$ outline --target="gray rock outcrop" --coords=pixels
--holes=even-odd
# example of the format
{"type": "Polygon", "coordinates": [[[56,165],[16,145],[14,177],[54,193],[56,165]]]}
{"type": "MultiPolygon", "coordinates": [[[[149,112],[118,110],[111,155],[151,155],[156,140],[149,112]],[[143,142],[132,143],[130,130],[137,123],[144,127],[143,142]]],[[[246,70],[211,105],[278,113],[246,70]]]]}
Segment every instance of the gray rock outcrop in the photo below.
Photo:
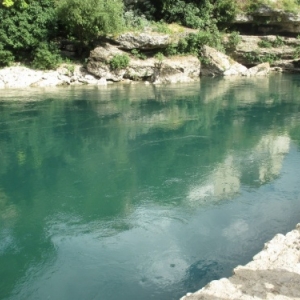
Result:
{"type": "Polygon", "coordinates": [[[203,46],[201,58],[205,61],[201,69],[201,75],[208,76],[222,75],[226,76],[237,75],[243,75],[247,72],[247,68],[234,60],[225,54],[220,52],[215,49],[208,46],[203,46]]]}
{"type": "Polygon", "coordinates": [[[279,9],[275,9],[265,5],[261,5],[258,9],[254,11],[249,14],[243,14],[237,15],[234,21],[234,24],[238,25],[250,24],[255,28],[258,33],[267,34],[298,34],[300,30],[300,14],[287,11],[284,11],[279,9]]]}
{"type": "Polygon", "coordinates": [[[261,252],[254,256],[253,261],[244,266],[239,266],[234,269],[234,275],[228,279],[224,278],[219,280],[213,281],[200,290],[194,293],[189,293],[180,300],[211,300],[216,299],[225,300],[233,300],[238,299],[242,300],[255,299],[299,299],[300,291],[300,263],[299,259],[300,255],[300,224],[298,224],[296,229],[284,235],[280,234],[276,235],[270,242],[266,243],[264,248],[261,252]]]}
{"type": "Polygon", "coordinates": [[[151,32],[129,32],[122,34],[117,38],[116,37],[116,41],[119,45],[119,48],[129,50],[136,49],[136,48],[144,50],[165,48],[169,45],[171,40],[170,35],[166,34],[162,34],[151,32]]]}
{"type": "Polygon", "coordinates": [[[287,61],[297,60],[300,55],[299,50],[300,44],[300,40],[296,38],[286,37],[280,37],[272,35],[266,36],[253,36],[241,35],[240,40],[235,49],[231,53],[230,51],[230,56],[237,61],[242,64],[248,65],[252,65],[257,64],[264,61],[269,61],[275,66],[278,61],[282,61],[289,60],[287,61]]]}
{"type": "Polygon", "coordinates": [[[154,57],[143,59],[139,59],[127,52],[121,50],[116,46],[105,44],[105,45],[96,47],[91,53],[87,67],[88,72],[99,78],[105,78],[106,80],[119,81],[124,79],[139,80],[147,80],[157,84],[162,83],[189,82],[199,78],[200,74],[200,63],[197,57],[193,56],[187,56],[183,57],[179,56],[175,56],[167,58],[163,56],[159,59],[154,57]],[[117,54],[130,56],[129,65],[125,68],[112,70],[109,64],[110,60],[117,54]]]}
{"type": "Polygon", "coordinates": [[[167,58],[162,61],[155,64],[154,73],[152,77],[153,84],[167,83],[188,82],[199,79],[200,75],[200,62],[197,57],[193,56],[187,56],[183,57],[179,56],[177,57],[167,58]]]}

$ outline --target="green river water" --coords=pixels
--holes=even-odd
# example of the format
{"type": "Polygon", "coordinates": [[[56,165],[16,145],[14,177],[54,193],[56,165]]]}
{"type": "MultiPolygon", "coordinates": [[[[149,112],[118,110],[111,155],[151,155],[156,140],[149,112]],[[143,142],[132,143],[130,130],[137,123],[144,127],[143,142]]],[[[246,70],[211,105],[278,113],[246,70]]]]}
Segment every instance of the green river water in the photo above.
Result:
{"type": "Polygon", "coordinates": [[[105,87],[73,87],[49,89],[0,90],[0,299],[18,299],[114,300],[144,299],[172,300],[203,287],[208,281],[230,275],[235,266],[246,263],[277,233],[285,233],[294,228],[300,216],[300,75],[278,75],[267,78],[241,79],[203,79],[198,83],[161,86],[138,84],[126,85],[116,84],[105,87]]]}

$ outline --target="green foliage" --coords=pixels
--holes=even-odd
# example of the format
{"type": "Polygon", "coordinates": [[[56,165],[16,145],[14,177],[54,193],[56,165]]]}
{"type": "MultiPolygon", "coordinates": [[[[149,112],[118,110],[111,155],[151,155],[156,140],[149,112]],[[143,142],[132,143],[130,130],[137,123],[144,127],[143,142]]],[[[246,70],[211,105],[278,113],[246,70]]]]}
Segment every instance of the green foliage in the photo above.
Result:
{"type": "Polygon", "coordinates": [[[121,31],[124,24],[123,19],[123,4],[122,0],[113,0],[109,1],[103,0],[63,0],[59,2],[58,9],[58,14],[61,21],[68,36],[80,41],[83,45],[88,45],[100,35],[113,34],[121,31]]]}
{"type": "Polygon", "coordinates": [[[142,53],[137,49],[133,49],[131,52],[132,55],[139,59],[145,60],[147,57],[146,55],[142,53]]]}
{"type": "Polygon", "coordinates": [[[112,70],[122,69],[126,68],[129,64],[129,60],[130,62],[128,55],[124,54],[116,54],[109,62],[109,64],[112,70]]]}
{"type": "Polygon", "coordinates": [[[201,49],[204,45],[207,45],[215,48],[220,51],[224,51],[224,47],[221,42],[222,38],[222,37],[219,31],[214,32],[206,31],[200,31],[197,33],[192,33],[190,34],[185,38],[181,40],[180,41],[178,45],[178,53],[185,54],[191,54],[198,55],[201,49]]]}
{"type": "Polygon", "coordinates": [[[162,62],[165,57],[163,54],[164,53],[159,52],[157,53],[156,53],[154,57],[160,62],[158,63],[162,63],[162,62]]]}
{"type": "MultiPolygon", "coordinates": [[[[232,20],[237,12],[237,8],[236,1],[228,0],[204,0],[200,1],[186,0],[165,0],[161,1],[155,0],[148,1],[156,8],[153,12],[153,17],[159,20],[164,19],[167,23],[174,22],[190,27],[195,28],[200,28],[204,29],[212,24],[228,22],[232,20]]],[[[146,14],[145,10],[142,12],[146,14]]],[[[153,7],[149,5],[148,7],[153,7]]]]}
{"type": "Polygon", "coordinates": [[[6,50],[4,50],[2,45],[0,43],[0,67],[8,66],[12,64],[14,60],[14,56],[13,55],[10,51],[6,50]]]}
{"type": "Polygon", "coordinates": [[[259,57],[259,62],[264,63],[262,62],[267,62],[271,65],[276,61],[280,59],[281,58],[277,55],[273,54],[266,54],[264,55],[259,57]]]}
{"type": "Polygon", "coordinates": [[[5,54],[1,54],[9,60],[14,56],[18,60],[30,59],[32,54],[40,43],[48,41],[56,35],[57,23],[57,19],[53,1],[51,0],[38,0],[34,1],[28,1],[28,5],[24,6],[21,1],[16,2],[10,7],[0,6],[0,43],[5,54]]]}
{"type": "Polygon", "coordinates": [[[154,31],[161,33],[164,33],[169,34],[173,32],[171,31],[166,23],[162,21],[158,22],[153,23],[154,31]]]}
{"type": "Polygon", "coordinates": [[[294,59],[298,59],[300,56],[300,46],[297,46],[294,50],[294,54],[293,55],[294,59]]]}
{"type": "Polygon", "coordinates": [[[299,0],[279,0],[275,1],[267,0],[248,0],[246,1],[238,1],[239,5],[239,9],[240,9],[245,12],[251,13],[255,11],[262,6],[266,6],[266,5],[272,8],[273,9],[277,9],[295,13],[295,12],[299,11],[299,4],[300,4],[299,0]]]}
{"type": "Polygon", "coordinates": [[[268,40],[264,39],[258,42],[258,46],[262,48],[265,48],[280,47],[285,45],[285,42],[283,38],[279,36],[276,36],[276,39],[273,41],[268,40]]]}
{"type": "Polygon", "coordinates": [[[47,70],[48,69],[55,69],[62,61],[57,48],[55,44],[53,44],[41,43],[37,49],[34,54],[34,58],[32,64],[34,68],[39,69],[47,70]]]}
{"type": "Polygon", "coordinates": [[[235,49],[237,46],[241,41],[241,37],[239,33],[240,32],[234,31],[233,32],[232,31],[228,37],[228,41],[225,46],[228,49],[235,49]]]}
{"type": "Polygon", "coordinates": [[[285,45],[284,39],[282,37],[278,36],[277,35],[275,41],[273,41],[273,47],[280,47],[285,45]]]}
{"type": "Polygon", "coordinates": [[[130,10],[124,13],[124,20],[126,28],[130,29],[130,30],[134,29],[141,30],[150,25],[150,21],[148,21],[144,15],[138,15],[135,11],[131,10],[130,10]]]}
{"type": "Polygon", "coordinates": [[[250,63],[254,63],[254,64],[267,62],[271,64],[272,65],[275,61],[280,60],[280,56],[273,54],[268,53],[263,55],[258,54],[260,53],[254,52],[249,52],[244,55],[245,59],[250,63]]]}
{"type": "Polygon", "coordinates": [[[272,48],[272,43],[270,41],[266,40],[261,40],[258,42],[258,46],[262,48],[272,48]]]}
{"type": "Polygon", "coordinates": [[[178,47],[176,44],[169,44],[166,48],[164,52],[166,56],[171,56],[179,54],[178,47]]]}

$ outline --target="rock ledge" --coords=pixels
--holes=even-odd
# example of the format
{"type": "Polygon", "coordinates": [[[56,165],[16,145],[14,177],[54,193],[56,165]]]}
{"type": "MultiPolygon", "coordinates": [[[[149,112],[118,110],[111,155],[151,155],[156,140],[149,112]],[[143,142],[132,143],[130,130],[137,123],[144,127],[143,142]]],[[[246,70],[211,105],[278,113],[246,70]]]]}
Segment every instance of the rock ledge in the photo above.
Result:
{"type": "Polygon", "coordinates": [[[285,235],[279,234],[275,236],[272,240],[266,243],[263,250],[253,257],[253,261],[244,266],[239,266],[234,269],[234,275],[229,278],[223,278],[219,280],[213,281],[200,290],[194,293],[189,293],[180,299],[183,300],[224,300],[239,299],[243,300],[254,299],[300,299],[300,222],[294,230],[285,235]]]}

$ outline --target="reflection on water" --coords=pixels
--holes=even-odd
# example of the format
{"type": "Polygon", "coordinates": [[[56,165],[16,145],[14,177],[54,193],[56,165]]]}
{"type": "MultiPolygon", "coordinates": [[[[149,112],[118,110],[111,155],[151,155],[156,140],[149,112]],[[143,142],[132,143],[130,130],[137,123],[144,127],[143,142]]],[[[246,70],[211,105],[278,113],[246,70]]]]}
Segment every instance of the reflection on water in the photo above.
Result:
{"type": "Polygon", "coordinates": [[[187,292],[196,290],[211,280],[230,275],[232,267],[246,262],[276,233],[291,230],[299,220],[299,191],[300,104],[298,76],[275,76],[270,78],[248,79],[204,79],[199,83],[163,86],[146,86],[139,84],[96,87],[27,90],[23,92],[10,90],[0,97],[0,236],[0,299],[177,299],[187,292]]]}

